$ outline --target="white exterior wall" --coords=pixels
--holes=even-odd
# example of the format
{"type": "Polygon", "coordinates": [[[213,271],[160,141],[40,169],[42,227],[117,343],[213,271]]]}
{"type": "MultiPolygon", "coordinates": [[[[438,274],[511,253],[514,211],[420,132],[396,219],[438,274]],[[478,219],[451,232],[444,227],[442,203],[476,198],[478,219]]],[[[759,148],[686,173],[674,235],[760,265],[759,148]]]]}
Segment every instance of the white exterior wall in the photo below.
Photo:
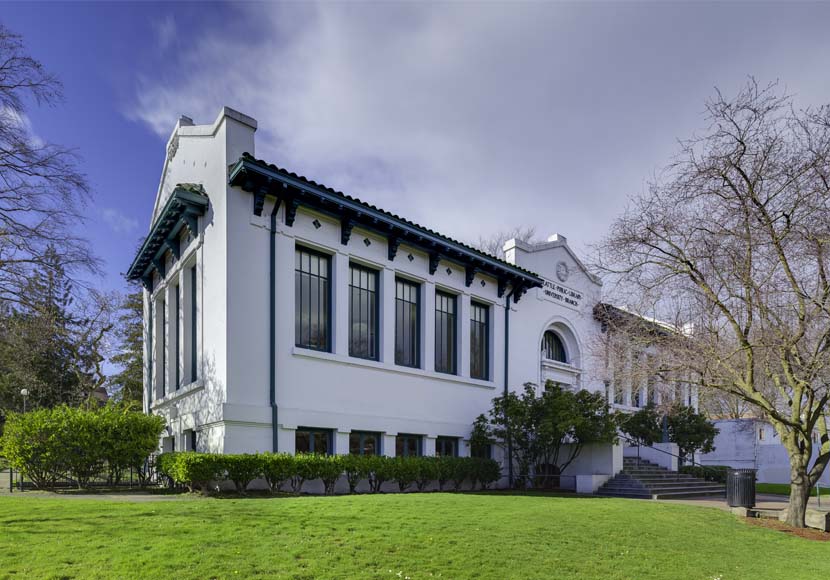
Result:
{"type": "MultiPolygon", "coordinates": [[[[698,461],[704,465],[725,465],[734,468],[749,468],[757,470],[757,481],[764,483],[790,483],[790,468],[788,454],[771,424],[757,419],[735,419],[733,420],[720,420],[713,422],[719,430],[714,443],[715,448],[713,452],[700,455],[698,461]]],[[[830,472],[825,471],[820,480],[824,485],[830,485],[830,472]]],[[[819,452],[816,448],[811,459],[811,465],[819,452]]]]}
{"type": "MultiPolygon", "coordinates": [[[[424,454],[434,454],[437,436],[459,437],[459,455],[469,455],[468,437],[474,417],[487,412],[504,387],[505,297],[498,298],[498,280],[478,273],[469,288],[461,266],[443,260],[434,275],[429,275],[428,256],[421,250],[401,243],[394,261],[388,260],[387,239],[355,226],[348,245],[342,245],[339,220],[300,206],[293,227],[285,225],[285,206],[278,209],[275,239],[276,313],[275,359],[278,451],[294,452],[296,429],[301,426],[332,430],[335,453],[348,453],[349,432],[356,430],[382,433],[381,452],[393,457],[397,433],[421,434],[424,454]],[[299,244],[331,255],[332,314],[332,352],[318,352],[295,347],[294,253],[299,244]],[[351,260],[379,270],[380,354],[377,362],[354,358],[348,355],[348,273],[351,260]],[[421,369],[402,368],[394,363],[395,277],[399,275],[421,283],[421,369]],[[457,376],[434,372],[434,309],[436,288],[457,295],[457,376]],[[489,380],[470,379],[470,300],[489,304],[489,380]]],[[[147,395],[145,409],[164,416],[169,426],[164,448],[190,449],[186,431],[197,431],[197,450],[230,453],[272,450],[272,417],[269,380],[270,268],[270,215],[275,199],[267,198],[261,217],[253,214],[253,195],[228,185],[228,168],[246,151],[253,154],[256,121],[226,108],[212,125],[194,126],[185,118],[177,125],[169,145],[154,216],[177,183],[201,183],[211,203],[200,221],[200,234],[184,246],[180,260],[169,259],[164,280],[155,280],[152,292],[145,292],[145,332],[149,331],[149,305],[170,294],[176,282],[190,288],[183,268],[197,263],[198,379],[191,382],[186,361],[181,361],[183,380],[178,390],[171,384],[164,396],[159,388],[163,371],[173,377],[173,361],[161,370],[161,314],[155,310],[152,328],[152,399],[147,395]]],[[[577,389],[603,390],[601,361],[596,360],[592,344],[600,329],[591,309],[600,299],[601,284],[587,273],[562,236],[554,236],[547,242],[533,247],[514,240],[507,245],[507,260],[571,291],[574,304],[532,288],[516,303],[510,300],[509,365],[508,388],[519,390],[526,381],[541,385],[548,378],[577,389]],[[564,341],[568,355],[567,364],[542,362],[541,339],[546,329],[555,329],[564,341]]],[[[574,475],[611,476],[622,467],[620,447],[587,451],[568,471],[574,475]]],[[[179,351],[187,352],[189,338],[184,337],[179,351]]],[[[495,458],[503,462],[502,450],[494,449],[495,458]]]]}

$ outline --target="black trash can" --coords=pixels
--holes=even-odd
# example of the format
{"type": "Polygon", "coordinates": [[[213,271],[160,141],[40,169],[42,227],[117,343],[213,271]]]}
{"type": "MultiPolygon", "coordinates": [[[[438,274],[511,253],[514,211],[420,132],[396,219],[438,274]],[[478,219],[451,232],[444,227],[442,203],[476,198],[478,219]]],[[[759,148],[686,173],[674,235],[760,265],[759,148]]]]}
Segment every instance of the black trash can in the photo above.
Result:
{"type": "Polygon", "coordinates": [[[755,504],[755,493],[756,469],[730,469],[728,473],[727,482],[727,502],[730,507],[737,507],[752,508],[755,504]]]}

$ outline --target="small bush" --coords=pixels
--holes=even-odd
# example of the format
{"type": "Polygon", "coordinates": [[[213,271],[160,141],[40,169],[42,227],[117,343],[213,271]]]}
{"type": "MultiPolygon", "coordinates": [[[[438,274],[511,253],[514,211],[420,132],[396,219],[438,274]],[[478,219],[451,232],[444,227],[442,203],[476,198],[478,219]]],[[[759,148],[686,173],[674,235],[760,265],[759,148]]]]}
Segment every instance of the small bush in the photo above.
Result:
{"type": "Polygon", "coordinates": [[[367,458],[368,466],[368,477],[371,493],[379,493],[382,487],[383,483],[394,480],[394,476],[395,478],[393,459],[385,456],[372,456],[367,458]]]}
{"type": "Polygon", "coordinates": [[[294,455],[294,464],[292,472],[289,478],[291,490],[294,494],[299,494],[305,481],[310,480],[317,479],[319,476],[318,468],[319,464],[318,459],[319,455],[308,453],[299,453],[294,455]]]}
{"type": "Polygon", "coordinates": [[[261,476],[263,471],[263,462],[260,456],[256,454],[246,454],[230,455],[221,456],[219,468],[224,468],[228,478],[234,483],[237,492],[244,495],[247,488],[251,481],[261,476]]]}
{"type": "Polygon", "coordinates": [[[216,454],[189,452],[182,452],[173,454],[163,454],[159,459],[167,455],[173,455],[172,459],[163,461],[165,468],[165,473],[175,482],[185,486],[191,491],[195,491],[198,487],[203,493],[207,493],[209,483],[223,477],[225,473],[223,456],[216,454]]]}
{"type": "Polygon", "coordinates": [[[370,456],[358,455],[346,455],[341,457],[342,468],[349,486],[350,493],[354,493],[358,484],[363,480],[369,478],[370,464],[369,460],[370,456]]]}
{"type": "Polygon", "coordinates": [[[124,471],[133,468],[140,472],[144,463],[157,446],[159,437],[164,427],[163,418],[156,416],[148,416],[136,411],[131,405],[111,404],[104,407],[84,408],[61,406],[50,409],[38,409],[24,414],[10,413],[0,445],[11,466],[23,473],[39,488],[51,488],[58,478],[67,477],[75,480],[79,488],[86,488],[94,477],[106,476],[109,483],[118,483],[124,471]]]}
{"type": "Polygon", "coordinates": [[[502,476],[500,465],[495,460],[489,459],[474,459],[474,470],[473,489],[477,481],[481,485],[482,489],[488,489],[490,485],[500,480],[502,476]]]}
{"type": "Polygon", "coordinates": [[[454,462],[452,457],[440,457],[436,459],[437,469],[437,478],[439,490],[443,491],[446,484],[453,479],[454,472],[454,462]]]}
{"type": "Polygon", "coordinates": [[[404,492],[417,480],[419,473],[418,464],[421,457],[396,457],[392,462],[392,478],[397,482],[400,492],[404,492]]]}
{"type": "Polygon", "coordinates": [[[451,475],[451,479],[454,490],[459,491],[462,486],[464,481],[468,479],[472,479],[473,474],[473,459],[464,457],[448,457],[449,468],[451,475]]]}
{"type": "Polygon", "coordinates": [[[336,483],[343,472],[343,456],[334,455],[328,456],[318,456],[317,474],[324,484],[325,493],[328,495],[334,494],[336,483]]]}
{"type": "Polygon", "coordinates": [[[25,414],[9,413],[6,421],[2,441],[2,453],[13,468],[24,473],[38,488],[45,489],[50,488],[57,477],[61,460],[58,441],[55,436],[58,427],[51,419],[51,409],[39,409],[25,414]]]}
{"type": "Polygon", "coordinates": [[[431,482],[437,480],[439,472],[437,458],[433,457],[417,457],[415,461],[417,473],[416,472],[415,484],[418,491],[423,492],[431,482]]]}
{"type": "Polygon", "coordinates": [[[268,484],[271,493],[277,492],[294,474],[295,465],[294,456],[286,453],[269,453],[260,454],[260,458],[262,474],[268,484]]]}

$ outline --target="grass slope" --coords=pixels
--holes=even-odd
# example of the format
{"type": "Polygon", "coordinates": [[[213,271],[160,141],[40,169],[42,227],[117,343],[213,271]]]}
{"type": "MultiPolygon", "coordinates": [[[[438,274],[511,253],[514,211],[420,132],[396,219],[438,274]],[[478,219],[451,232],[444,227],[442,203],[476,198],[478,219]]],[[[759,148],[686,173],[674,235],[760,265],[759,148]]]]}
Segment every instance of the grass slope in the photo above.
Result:
{"type": "Polygon", "coordinates": [[[712,509],[634,500],[566,498],[525,494],[424,494],[224,500],[192,499],[138,503],[35,497],[0,497],[0,578],[295,578],[386,578],[589,579],[813,579],[830,575],[827,544],[799,539],[774,531],[751,527],[727,513],[712,509]]]}
{"type": "Polygon", "coordinates": [[[773,494],[789,496],[790,492],[790,484],[762,483],[756,483],[756,493],[773,494]]]}

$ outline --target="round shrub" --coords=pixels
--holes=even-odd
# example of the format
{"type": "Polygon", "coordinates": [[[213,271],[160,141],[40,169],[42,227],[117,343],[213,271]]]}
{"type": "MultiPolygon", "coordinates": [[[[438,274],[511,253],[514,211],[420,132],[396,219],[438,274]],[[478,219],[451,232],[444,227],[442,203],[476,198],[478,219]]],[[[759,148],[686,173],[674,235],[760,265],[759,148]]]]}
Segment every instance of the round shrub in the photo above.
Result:
{"type": "Polygon", "coordinates": [[[360,455],[346,455],[341,457],[341,462],[344,474],[348,483],[350,493],[354,493],[358,484],[363,480],[369,478],[370,466],[370,456],[360,455]]]}
{"type": "Polygon", "coordinates": [[[434,457],[415,457],[416,468],[416,472],[415,484],[418,491],[423,492],[429,485],[433,481],[438,479],[439,472],[438,459],[434,457]]]}
{"type": "Polygon", "coordinates": [[[228,479],[232,480],[237,492],[243,495],[251,481],[261,476],[263,471],[261,457],[256,454],[239,454],[233,455],[230,454],[221,456],[220,467],[223,467],[228,479]]]}
{"type": "Polygon", "coordinates": [[[275,453],[269,452],[260,454],[261,468],[262,474],[268,484],[271,493],[279,491],[284,484],[294,475],[295,465],[295,460],[294,456],[286,453],[275,453]]]}
{"type": "Polygon", "coordinates": [[[408,488],[415,482],[419,475],[418,464],[419,457],[396,457],[392,462],[392,478],[397,482],[400,492],[404,492],[408,488]]]}

